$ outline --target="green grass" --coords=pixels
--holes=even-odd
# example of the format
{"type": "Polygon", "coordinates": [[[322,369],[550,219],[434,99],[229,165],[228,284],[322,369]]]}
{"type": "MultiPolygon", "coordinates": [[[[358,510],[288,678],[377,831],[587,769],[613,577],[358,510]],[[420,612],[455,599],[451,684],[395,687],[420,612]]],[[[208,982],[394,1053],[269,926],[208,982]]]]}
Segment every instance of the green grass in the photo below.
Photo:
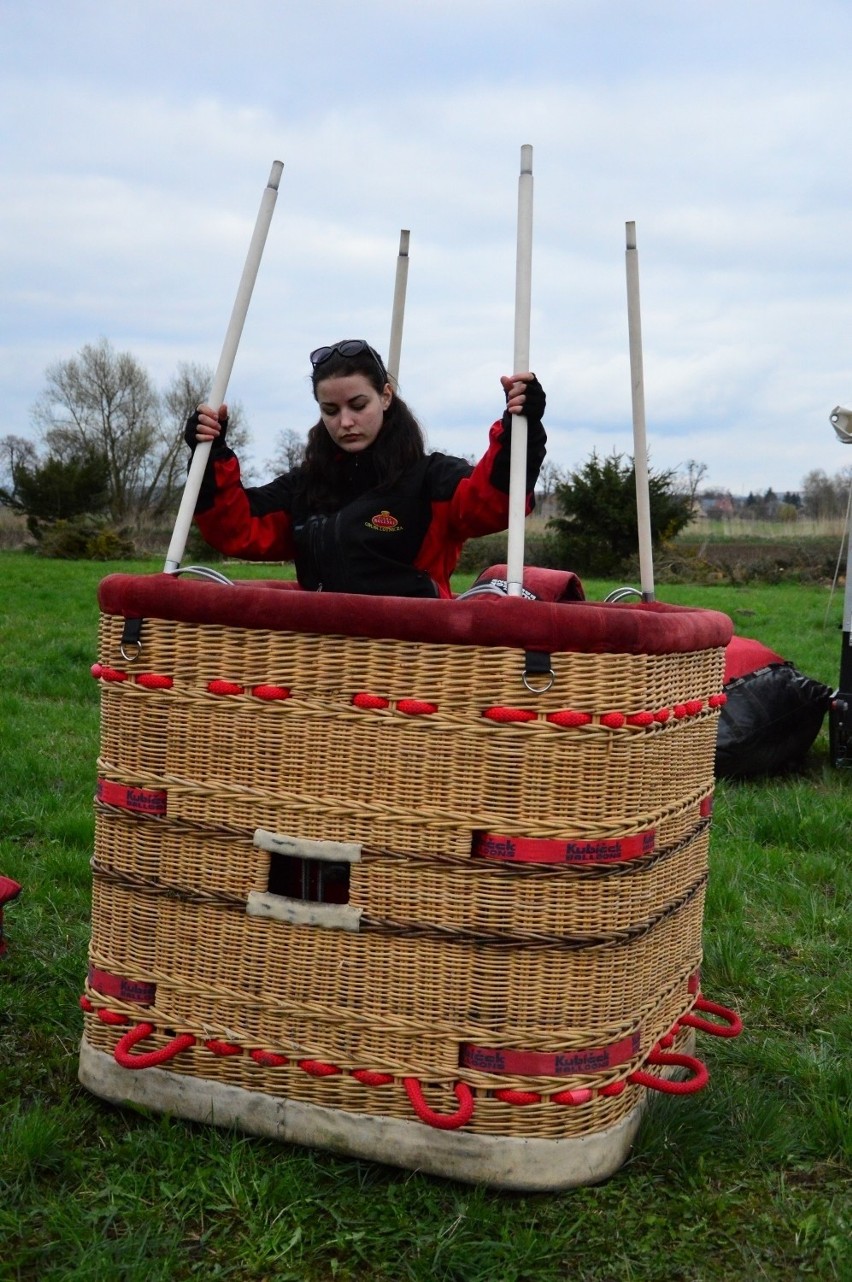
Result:
{"type": "MultiPolygon", "coordinates": [[[[5,911],[9,953],[0,964],[0,1280],[143,1282],[197,1278],[462,1282],[680,1282],[852,1278],[848,1216],[850,1129],[849,849],[852,830],[852,774],[831,770],[823,731],[802,775],[747,785],[720,784],[717,792],[705,932],[704,991],[741,1011],[747,1028],[736,1041],[699,1037],[712,1082],[696,1097],[660,1099],[647,1113],[631,1159],[606,1184],[555,1195],[510,1195],[106,1105],[77,1084],[78,1000],[86,970],[98,699],[88,668],[95,658],[97,582],[110,570],[157,571],[159,561],[110,566],[45,561],[3,552],[0,568],[0,870],[23,883],[23,896],[5,911]]],[[[730,612],[739,632],[759,638],[831,686],[839,669],[839,599],[825,628],[826,589],[783,585],[765,588],[665,588],[661,597],[730,612]]],[[[588,595],[597,600],[610,585],[587,583],[588,595]]],[[[273,577],[276,569],[255,567],[257,577],[273,577]]]]}

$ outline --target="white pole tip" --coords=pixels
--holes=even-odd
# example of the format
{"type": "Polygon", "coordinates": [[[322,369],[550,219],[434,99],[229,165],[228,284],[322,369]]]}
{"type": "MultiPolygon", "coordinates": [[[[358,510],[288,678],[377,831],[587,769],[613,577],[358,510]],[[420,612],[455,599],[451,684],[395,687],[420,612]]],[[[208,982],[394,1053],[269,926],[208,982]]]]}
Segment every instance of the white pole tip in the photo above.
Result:
{"type": "Polygon", "coordinates": [[[277,191],[278,189],[284,166],[282,162],[275,160],[272,166],[269,179],[267,186],[277,191]]]}
{"type": "Polygon", "coordinates": [[[527,144],[521,147],[521,173],[532,173],[532,161],[533,149],[531,145],[527,144]]]}
{"type": "Polygon", "coordinates": [[[636,226],[635,221],[629,221],[625,223],[626,229],[626,244],[628,249],[636,249],[636,226]]]}

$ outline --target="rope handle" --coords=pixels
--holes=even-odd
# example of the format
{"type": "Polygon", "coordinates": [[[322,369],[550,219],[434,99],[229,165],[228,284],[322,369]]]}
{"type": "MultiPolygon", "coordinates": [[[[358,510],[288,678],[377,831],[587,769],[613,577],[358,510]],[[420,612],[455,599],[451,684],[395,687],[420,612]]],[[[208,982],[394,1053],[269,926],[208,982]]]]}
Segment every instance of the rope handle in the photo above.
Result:
{"type": "Polygon", "coordinates": [[[681,1017],[679,1022],[696,1028],[709,1034],[720,1037],[731,1038],[738,1036],[743,1030],[743,1023],[737,1012],[720,1004],[711,1001],[699,995],[692,1011],[681,1017]],[[724,1022],[720,1023],[702,1018],[693,1011],[702,1011],[716,1016],[724,1022]]]}
{"type": "Polygon", "coordinates": [[[113,1051],[115,1062],[125,1069],[142,1069],[166,1063],[177,1055],[195,1044],[196,1038],[190,1034],[178,1034],[168,1043],[157,1050],[138,1054],[132,1053],[135,1047],[154,1032],[154,1025],[148,1022],[141,1022],[126,1032],[117,1043],[113,1051]]]}
{"type": "Polygon", "coordinates": [[[667,1053],[655,1048],[648,1057],[647,1064],[663,1067],[680,1067],[688,1069],[693,1073],[693,1077],[680,1081],[666,1079],[639,1069],[630,1074],[627,1080],[633,1084],[642,1086],[669,1094],[683,1095],[696,1093],[705,1087],[709,1080],[709,1073],[703,1062],[692,1056],[676,1052],[667,1053]]]}
{"type": "Polygon", "coordinates": [[[407,1077],[402,1080],[410,1102],[415,1112],[421,1121],[438,1129],[447,1130],[455,1130],[467,1124],[473,1116],[475,1104],[473,1093],[467,1084],[460,1081],[456,1082],[453,1088],[454,1093],[459,1102],[459,1109],[454,1114],[439,1114],[432,1110],[425,1100],[420,1082],[417,1078],[407,1077]]]}

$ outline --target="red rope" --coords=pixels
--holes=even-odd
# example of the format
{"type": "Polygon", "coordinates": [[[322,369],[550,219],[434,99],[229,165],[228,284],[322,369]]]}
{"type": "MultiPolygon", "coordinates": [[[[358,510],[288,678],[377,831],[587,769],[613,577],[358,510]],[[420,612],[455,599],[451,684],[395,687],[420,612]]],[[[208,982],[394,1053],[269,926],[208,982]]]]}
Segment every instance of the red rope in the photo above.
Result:
{"type": "Polygon", "coordinates": [[[599,1093],[602,1096],[617,1096],[623,1093],[626,1088],[627,1084],[624,1080],[618,1080],[600,1088],[599,1093]]]}
{"type": "Polygon", "coordinates": [[[389,700],[380,696],[372,694],[368,692],[359,692],[353,695],[351,702],[355,706],[363,709],[374,710],[382,710],[389,708],[389,700]]]}
{"type": "Polygon", "coordinates": [[[257,1048],[251,1050],[249,1053],[252,1060],[259,1065],[265,1067],[281,1067],[286,1065],[290,1062],[287,1057],[270,1051],[257,1048]]]}
{"type": "Polygon", "coordinates": [[[457,1129],[467,1124],[473,1116],[475,1105],[474,1096],[469,1086],[463,1082],[456,1082],[453,1088],[454,1093],[459,1102],[459,1109],[453,1114],[439,1114],[433,1111],[426,1102],[418,1079],[411,1077],[403,1078],[403,1084],[413,1109],[421,1121],[438,1129],[447,1130],[457,1129]]]}
{"type": "Polygon", "coordinates": [[[151,673],[140,673],[135,678],[135,683],[143,688],[154,689],[171,689],[174,683],[172,677],[163,674],[151,673]]]}
{"type": "Polygon", "coordinates": [[[214,1039],[209,1039],[204,1042],[204,1046],[215,1055],[222,1057],[232,1056],[242,1054],[243,1048],[239,1045],[214,1039]]]}
{"type": "Polygon", "coordinates": [[[153,1033],[154,1025],[147,1022],[140,1022],[121,1037],[114,1050],[114,1057],[119,1066],[129,1069],[141,1069],[155,1066],[167,1062],[184,1050],[195,1044],[196,1038],[189,1034],[181,1034],[175,1037],[166,1045],[153,1052],[137,1054],[131,1053],[134,1047],[153,1033]]]}
{"type": "Polygon", "coordinates": [[[549,722],[564,727],[578,727],[590,724],[593,719],[591,714],[584,712],[568,709],[547,714],[546,719],[549,722]]]}
{"type": "Polygon", "coordinates": [[[537,713],[532,710],[506,707],[502,706],[493,706],[483,710],[482,716],[492,721],[505,724],[518,722],[528,722],[537,719],[537,713]]]}
{"type": "Polygon", "coordinates": [[[495,1098],[512,1105],[523,1106],[542,1102],[540,1093],[503,1088],[494,1092],[495,1098]]]}
{"type": "Polygon", "coordinates": [[[669,1053],[654,1049],[646,1062],[651,1065],[666,1067],[682,1067],[690,1070],[694,1075],[686,1080],[672,1080],[640,1070],[635,1071],[629,1075],[628,1081],[664,1093],[682,1095],[696,1093],[705,1087],[709,1080],[709,1073],[705,1065],[695,1057],[679,1053],[669,1053]]]}
{"type": "Polygon", "coordinates": [[[554,1094],[551,1098],[555,1103],[574,1106],[585,1104],[592,1100],[595,1093],[593,1090],[586,1088],[579,1088],[577,1089],[565,1089],[554,1094]]]}
{"type": "Polygon", "coordinates": [[[430,702],[414,699],[401,699],[397,701],[396,707],[398,711],[406,715],[432,715],[438,711],[438,705],[430,702]]]}
{"type": "Polygon", "coordinates": [[[267,701],[287,700],[290,696],[291,692],[289,688],[274,685],[267,685],[262,684],[252,687],[252,694],[257,698],[267,701]]]}
{"type": "Polygon", "coordinates": [[[393,1075],[369,1070],[353,1070],[351,1076],[364,1085],[372,1087],[376,1087],[393,1084],[394,1080],[393,1075]]]}
{"type": "Polygon", "coordinates": [[[342,1074],[343,1070],[339,1066],[315,1060],[305,1059],[298,1061],[298,1067],[310,1075],[316,1077],[326,1077],[342,1074]]]}
{"type": "Polygon", "coordinates": [[[123,1025],[129,1023],[129,1017],[110,1010],[106,1008],[98,1008],[96,1014],[99,1021],[108,1025],[123,1025]]]}
{"type": "Polygon", "coordinates": [[[238,683],[215,678],[207,683],[207,691],[212,694],[224,696],[231,695],[242,695],[245,691],[244,687],[238,683]]]}
{"type": "Polygon", "coordinates": [[[680,1023],[691,1026],[718,1037],[731,1038],[738,1036],[743,1030],[743,1025],[740,1016],[733,1010],[699,996],[693,1009],[716,1015],[725,1022],[721,1023],[704,1019],[690,1012],[681,1017],[680,1023]]]}

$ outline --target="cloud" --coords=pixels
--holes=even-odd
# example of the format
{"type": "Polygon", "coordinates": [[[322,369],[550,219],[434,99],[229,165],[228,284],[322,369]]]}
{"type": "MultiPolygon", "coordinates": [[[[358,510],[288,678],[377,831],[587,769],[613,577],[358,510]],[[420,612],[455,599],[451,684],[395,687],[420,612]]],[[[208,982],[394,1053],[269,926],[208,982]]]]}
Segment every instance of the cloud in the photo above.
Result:
{"type": "Polygon", "coordinates": [[[794,488],[813,465],[833,472],[846,463],[826,420],[834,403],[851,399],[848,345],[850,183],[839,59],[852,17],[837,4],[713,5],[598,3],[433,3],[410,8],[368,0],[357,11],[333,0],[321,12],[251,0],[239,7],[188,2],[177,6],[152,3],[142,12],[99,3],[31,7],[9,33],[0,82],[0,257],[8,302],[0,326],[0,377],[8,431],[23,432],[46,365],[103,336],[137,355],[163,383],[182,359],[215,365],[270,163],[286,162],[277,208],[233,377],[263,459],[282,428],[304,429],[314,417],[306,381],[306,351],[337,336],[364,335],[386,348],[399,228],[411,228],[411,261],[402,366],[402,387],[436,443],[464,454],[478,451],[500,406],[499,376],[511,361],[517,169],[521,143],[535,145],[532,360],[548,389],[552,451],[561,466],[579,464],[591,449],[631,449],[624,254],[624,221],[637,220],[648,425],[654,463],[671,467],[689,456],[709,462],[708,482],[733,488],[794,488]]]}

